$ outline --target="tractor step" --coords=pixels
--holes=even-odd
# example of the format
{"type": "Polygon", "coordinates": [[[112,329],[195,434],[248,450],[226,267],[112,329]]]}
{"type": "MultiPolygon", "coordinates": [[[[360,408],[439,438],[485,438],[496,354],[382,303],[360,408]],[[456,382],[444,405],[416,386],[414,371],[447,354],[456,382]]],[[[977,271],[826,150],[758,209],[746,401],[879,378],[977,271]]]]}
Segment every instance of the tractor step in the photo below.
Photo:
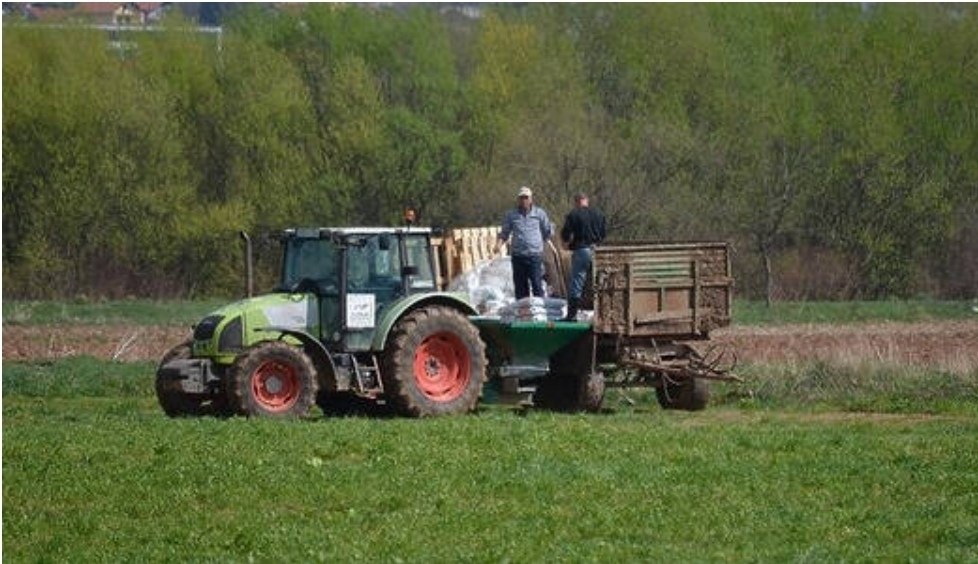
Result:
{"type": "Polygon", "coordinates": [[[353,371],[356,379],[356,383],[359,393],[366,396],[375,397],[383,395],[383,387],[378,360],[376,355],[370,355],[367,362],[361,362],[356,357],[351,355],[352,365],[353,371]]]}

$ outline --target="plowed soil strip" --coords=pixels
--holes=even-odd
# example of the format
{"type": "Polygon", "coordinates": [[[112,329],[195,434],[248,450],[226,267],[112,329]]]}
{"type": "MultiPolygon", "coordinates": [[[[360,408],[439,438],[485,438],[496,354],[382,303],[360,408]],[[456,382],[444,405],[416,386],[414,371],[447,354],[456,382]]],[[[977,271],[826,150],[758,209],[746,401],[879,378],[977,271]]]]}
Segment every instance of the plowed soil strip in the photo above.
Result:
{"type": "MultiPolygon", "coordinates": [[[[876,362],[934,367],[959,373],[967,373],[978,368],[978,320],[916,323],[881,323],[850,325],[796,325],[772,327],[733,327],[713,332],[712,341],[730,346],[736,351],[741,362],[766,363],[803,362],[813,360],[847,363],[876,362]]],[[[44,326],[4,325],[2,331],[3,359],[7,361],[57,358],[80,355],[124,361],[156,361],[170,348],[189,338],[190,332],[187,327],[74,325],[44,326]]]]}
{"type": "Polygon", "coordinates": [[[880,323],[849,325],[796,325],[773,327],[732,327],[715,332],[712,336],[714,342],[727,344],[734,348],[742,361],[757,363],[777,363],[822,360],[835,363],[855,364],[870,362],[938,368],[957,373],[968,373],[978,368],[978,321],[948,321],[919,323],[880,323]]]}
{"type": "Polygon", "coordinates": [[[46,326],[26,326],[4,325],[2,334],[3,346],[3,361],[60,358],[70,356],[91,356],[97,358],[131,361],[158,360],[166,351],[190,337],[190,330],[186,327],[76,325],[46,326]]]}

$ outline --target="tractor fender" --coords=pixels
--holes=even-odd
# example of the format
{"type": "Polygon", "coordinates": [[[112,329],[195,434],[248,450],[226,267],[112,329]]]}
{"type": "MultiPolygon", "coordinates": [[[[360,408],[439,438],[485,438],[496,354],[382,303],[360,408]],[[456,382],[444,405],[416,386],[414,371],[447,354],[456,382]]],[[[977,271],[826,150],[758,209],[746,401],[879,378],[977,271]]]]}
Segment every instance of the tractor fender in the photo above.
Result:
{"type": "Polygon", "coordinates": [[[299,341],[305,351],[310,357],[317,370],[321,389],[330,389],[326,384],[335,384],[336,376],[336,367],[331,355],[319,339],[305,331],[289,327],[275,326],[267,326],[254,329],[258,331],[279,333],[283,336],[289,336],[299,341]]]}
{"type": "Polygon", "coordinates": [[[477,309],[470,304],[465,293],[445,292],[435,292],[409,296],[398,302],[384,313],[375,333],[371,348],[376,351],[383,351],[390,332],[398,321],[407,314],[417,309],[434,305],[442,306],[454,309],[467,316],[478,315],[477,309]]]}

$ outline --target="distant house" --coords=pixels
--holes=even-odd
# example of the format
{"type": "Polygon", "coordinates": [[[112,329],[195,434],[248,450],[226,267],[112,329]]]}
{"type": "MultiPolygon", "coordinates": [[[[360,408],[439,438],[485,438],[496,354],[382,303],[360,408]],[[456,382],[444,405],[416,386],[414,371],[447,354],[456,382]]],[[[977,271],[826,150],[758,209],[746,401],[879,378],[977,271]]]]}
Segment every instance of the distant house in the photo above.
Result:
{"type": "Polygon", "coordinates": [[[159,22],[163,15],[170,5],[169,3],[127,3],[119,5],[113,13],[113,23],[117,25],[145,25],[159,22]]]}
{"type": "Polygon", "coordinates": [[[59,4],[55,3],[31,4],[21,4],[21,13],[26,20],[42,23],[79,23],[99,25],[149,25],[159,22],[172,4],[168,2],[154,3],[120,3],[80,2],[59,4]]]}

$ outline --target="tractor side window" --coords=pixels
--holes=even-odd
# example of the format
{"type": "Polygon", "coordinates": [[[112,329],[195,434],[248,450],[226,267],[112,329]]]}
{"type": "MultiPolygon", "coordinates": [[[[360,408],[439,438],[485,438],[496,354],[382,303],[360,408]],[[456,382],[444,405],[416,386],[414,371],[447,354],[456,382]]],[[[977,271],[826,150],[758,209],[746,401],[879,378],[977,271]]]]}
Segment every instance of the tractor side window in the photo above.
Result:
{"type": "Polygon", "coordinates": [[[285,276],[283,281],[287,284],[293,284],[305,279],[315,282],[322,292],[336,291],[338,287],[338,250],[331,241],[324,239],[295,239],[290,242],[287,252],[285,276]]]}
{"type": "Polygon", "coordinates": [[[405,241],[406,245],[407,259],[406,264],[417,268],[417,275],[412,276],[410,282],[411,289],[435,289],[435,283],[431,267],[430,254],[430,249],[427,237],[421,236],[408,236],[405,241]]]}

